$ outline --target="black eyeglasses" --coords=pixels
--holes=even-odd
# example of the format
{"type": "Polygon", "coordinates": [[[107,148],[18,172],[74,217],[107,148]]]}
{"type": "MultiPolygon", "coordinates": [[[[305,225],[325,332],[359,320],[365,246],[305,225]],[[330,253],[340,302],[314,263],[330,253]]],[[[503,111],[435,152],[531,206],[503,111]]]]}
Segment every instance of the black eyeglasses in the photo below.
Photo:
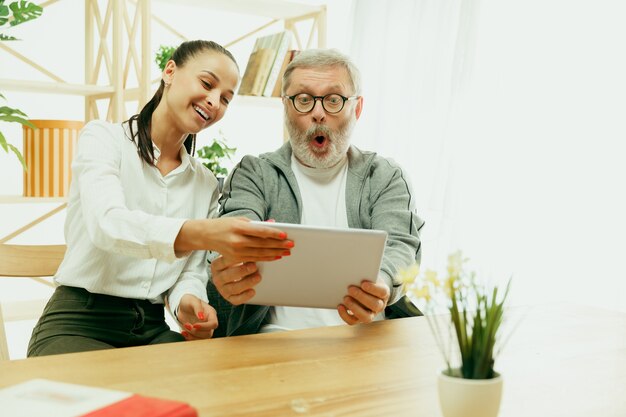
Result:
{"type": "Polygon", "coordinates": [[[308,113],[312,111],[317,100],[321,100],[322,106],[325,111],[330,114],[335,114],[340,112],[343,108],[346,101],[358,99],[358,96],[345,97],[339,94],[329,94],[322,96],[315,96],[305,93],[300,93],[300,94],[289,96],[284,96],[282,97],[291,100],[296,111],[303,113],[308,113]]]}

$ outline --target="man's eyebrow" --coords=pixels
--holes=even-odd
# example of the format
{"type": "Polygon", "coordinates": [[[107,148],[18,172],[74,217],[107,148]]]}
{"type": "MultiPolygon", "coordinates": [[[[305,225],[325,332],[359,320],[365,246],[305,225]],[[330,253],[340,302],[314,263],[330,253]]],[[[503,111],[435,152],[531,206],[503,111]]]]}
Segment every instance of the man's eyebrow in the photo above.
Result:
{"type": "MultiPolygon", "coordinates": [[[[344,85],[340,83],[336,83],[328,86],[324,89],[329,90],[340,90],[345,87],[344,85]]],[[[301,84],[294,84],[295,87],[301,90],[306,90],[310,88],[312,86],[299,83],[301,84]]]]}

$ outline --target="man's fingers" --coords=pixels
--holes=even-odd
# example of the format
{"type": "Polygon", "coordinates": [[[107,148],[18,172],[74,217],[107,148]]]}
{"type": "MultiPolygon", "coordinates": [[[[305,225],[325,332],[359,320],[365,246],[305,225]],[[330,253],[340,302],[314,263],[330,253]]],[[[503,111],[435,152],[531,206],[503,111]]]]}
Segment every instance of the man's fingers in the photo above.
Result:
{"type": "Polygon", "coordinates": [[[254,273],[238,281],[232,282],[224,285],[223,290],[227,295],[230,302],[230,297],[234,295],[238,295],[253,288],[261,281],[261,277],[259,273],[254,273]]]}
{"type": "Polygon", "coordinates": [[[251,262],[241,263],[235,266],[224,267],[216,261],[211,264],[212,276],[214,282],[224,285],[234,282],[237,282],[254,273],[257,271],[257,266],[251,262]]]}
{"type": "Polygon", "coordinates": [[[382,312],[386,305],[386,299],[382,299],[367,292],[366,292],[361,288],[354,286],[350,286],[348,290],[348,295],[358,302],[358,303],[376,314],[382,312]]]}
{"type": "Polygon", "coordinates": [[[238,305],[244,303],[254,296],[253,288],[262,280],[255,263],[248,262],[233,266],[226,266],[233,262],[222,257],[219,257],[211,263],[212,279],[214,284],[222,296],[233,305],[238,305]]]}
{"type": "Polygon", "coordinates": [[[343,300],[343,304],[360,322],[365,323],[372,322],[376,314],[376,313],[362,305],[353,298],[349,296],[345,296],[343,300]]]}
{"type": "Polygon", "coordinates": [[[338,307],[338,312],[340,316],[345,323],[349,325],[354,325],[358,323],[359,323],[359,319],[348,311],[346,307],[342,304],[341,303],[338,307]]]}
{"type": "Polygon", "coordinates": [[[215,274],[215,272],[219,272],[237,264],[241,262],[236,259],[230,257],[226,257],[221,255],[211,261],[211,268],[215,274]]]}
{"type": "Polygon", "coordinates": [[[360,288],[364,291],[380,299],[387,301],[390,295],[390,290],[388,286],[382,282],[374,283],[370,281],[362,281],[360,288]]]}
{"type": "Polygon", "coordinates": [[[239,305],[247,303],[256,293],[252,288],[241,293],[233,295],[230,295],[227,299],[231,304],[235,305],[239,305]]]}

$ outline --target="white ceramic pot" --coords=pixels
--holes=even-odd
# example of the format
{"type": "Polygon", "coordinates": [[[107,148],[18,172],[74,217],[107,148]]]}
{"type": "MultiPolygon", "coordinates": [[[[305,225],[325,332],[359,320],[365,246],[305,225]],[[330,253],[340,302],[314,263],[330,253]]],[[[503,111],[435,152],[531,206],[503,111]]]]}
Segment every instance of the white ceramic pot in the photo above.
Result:
{"type": "Polygon", "coordinates": [[[438,379],[438,390],[441,409],[444,417],[497,417],[499,410],[503,384],[502,377],[497,372],[495,378],[483,380],[466,379],[462,378],[449,376],[441,372],[438,379]]]}

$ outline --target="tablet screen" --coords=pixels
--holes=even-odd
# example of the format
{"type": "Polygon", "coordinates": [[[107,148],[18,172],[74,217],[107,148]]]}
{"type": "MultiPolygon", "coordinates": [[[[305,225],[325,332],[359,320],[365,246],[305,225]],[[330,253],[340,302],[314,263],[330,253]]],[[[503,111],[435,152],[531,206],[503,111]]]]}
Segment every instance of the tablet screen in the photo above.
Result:
{"type": "Polygon", "coordinates": [[[336,309],[343,299],[350,285],[359,285],[364,280],[376,281],[379,271],[386,242],[387,232],[378,230],[333,228],[282,223],[252,222],[265,226],[274,227],[287,233],[288,239],[294,241],[295,247],[291,249],[291,255],[272,262],[256,262],[262,279],[255,288],[256,294],[248,303],[262,305],[307,307],[336,309]]]}

